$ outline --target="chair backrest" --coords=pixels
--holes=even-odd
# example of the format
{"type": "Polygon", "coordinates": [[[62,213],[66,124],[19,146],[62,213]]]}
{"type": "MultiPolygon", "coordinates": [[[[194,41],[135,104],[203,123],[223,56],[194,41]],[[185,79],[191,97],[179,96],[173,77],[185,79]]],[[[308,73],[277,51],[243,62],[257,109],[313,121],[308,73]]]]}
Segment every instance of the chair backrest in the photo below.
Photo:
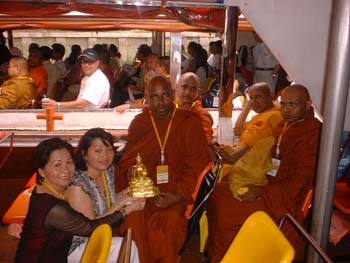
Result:
{"type": "Polygon", "coordinates": [[[102,224],[95,228],[95,229],[91,235],[86,246],[80,262],[83,263],[106,263],[107,261],[111,245],[112,237],[112,231],[110,225],[106,224],[102,224]]]}
{"type": "Polygon", "coordinates": [[[195,213],[200,209],[213,191],[218,179],[222,166],[222,159],[220,155],[216,153],[216,159],[214,163],[209,162],[203,170],[198,180],[197,184],[196,189],[193,194],[193,197],[195,201],[193,205],[188,206],[186,213],[186,218],[188,219],[192,218],[195,213]]]}
{"type": "Polygon", "coordinates": [[[285,263],[290,262],[293,260],[295,252],[292,246],[272,219],[263,211],[257,211],[248,217],[242,226],[226,253],[221,263],[285,263]]]}
{"type": "MultiPolygon", "coordinates": [[[[202,171],[198,178],[197,184],[193,193],[192,192],[192,197],[195,201],[196,200],[198,193],[200,189],[202,183],[206,175],[210,170],[212,166],[212,164],[213,163],[209,162],[202,171]]],[[[194,207],[194,204],[191,204],[187,206],[187,209],[185,213],[185,217],[188,219],[189,219],[194,207]]]]}

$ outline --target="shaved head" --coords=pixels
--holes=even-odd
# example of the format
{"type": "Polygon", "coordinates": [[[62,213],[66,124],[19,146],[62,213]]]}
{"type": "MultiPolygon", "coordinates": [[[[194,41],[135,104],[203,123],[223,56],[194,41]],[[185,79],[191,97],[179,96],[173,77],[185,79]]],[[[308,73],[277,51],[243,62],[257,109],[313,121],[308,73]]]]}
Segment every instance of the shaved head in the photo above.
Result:
{"type": "Polygon", "coordinates": [[[171,87],[170,79],[162,76],[158,75],[151,79],[146,87],[145,97],[150,106],[151,111],[153,115],[156,119],[161,119],[167,117],[172,111],[175,105],[173,101],[174,99],[174,93],[171,87]]]}
{"type": "Polygon", "coordinates": [[[195,85],[196,83],[196,88],[199,89],[200,83],[198,78],[196,74],[192,72],[187,72],[183,74],[182,74],[179,80],[179,85],[180,85],[185,82],[190,80],[194,81],[195,85]]]}
{"type": "Polygon", "coordinates": [[[295,95],[293,96],[298,96],[301,100],[308,101],[310,100],[310,96],[309,92],[305,86],[298,84],[294,84],[285,88],[282,94],[286,93],[285,92],[289,93],[293,93],[295,95]]]}
{"type": "Polygon", "coordinates": [[[263,94],[267,95],[271,95],[272,98],[272,96],[271,89],[268,83],[264,82],[259,82],[257,83],[256,83],[249,87],[249,91],[258,91],[263,94]]]}
{"type": "Polygon", "coordinates": [[[257,113],[261,113],[273,107],[273,96],[270,89],[269,85],[265,82],[259,82],[249,87],[248,92],[249,97],[251,101],[251,105],[253,110],[257,113]]]}
{"type": "Polygon", "coordinates": [[[191,72],[188,72],[183,74],[180,78],[179,83],[176,90],[176,94],[178,99],[179,106],[182,108],[189,109],[191,108],[194,101],[198,99],[198,95],[200,83],[198,78],[197,75],[191,72]]]}
{"type": "Polygon", "coordinates": [[[295,84],[285,88],[282,94],[281,99],[281,111],[284,118],[288,123],[292,123],[304,119],[307,113],[311,109],[311,104],[310,95],[306,87],[299,84],[295,84]]]}
{"type": "Polygon", "coordinates": [[[13,57],[9,62],[8,73],[10,77],[14,77],[23,76],[27,74],[28,72],[28,60],[23,57],[13,57]]]}
{"type": "Polygon", "coordinates": [[[28,70],[28,62],[26,58],[22,57],[15,57],[10,60],[13,61],[14,64],[18,65],[21,69],[22,71],[26,73],[28,70]]]}

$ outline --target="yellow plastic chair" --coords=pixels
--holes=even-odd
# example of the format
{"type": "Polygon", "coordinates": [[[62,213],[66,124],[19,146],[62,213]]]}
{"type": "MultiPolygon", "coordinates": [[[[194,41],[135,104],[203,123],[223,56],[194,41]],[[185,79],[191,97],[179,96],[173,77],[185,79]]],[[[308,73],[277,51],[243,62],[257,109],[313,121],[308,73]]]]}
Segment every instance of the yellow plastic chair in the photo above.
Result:
{"type": "Polygon", "coordinates": [[[83,263],[106,263],[107,261],[111,245],[112,237],[112,231],[110,225],[106,224],[102,224],[95,229],[90,237],[86,246],[80,262],[83,263]]]}
{"type": "Polygon", "coordinates": [[[294,249],[275,223],[265,212],[259,211],[249,216],[244,223],[230,246],[221,262],[222,263],[287,263],[292,261],[295,253],[294,249]]]}

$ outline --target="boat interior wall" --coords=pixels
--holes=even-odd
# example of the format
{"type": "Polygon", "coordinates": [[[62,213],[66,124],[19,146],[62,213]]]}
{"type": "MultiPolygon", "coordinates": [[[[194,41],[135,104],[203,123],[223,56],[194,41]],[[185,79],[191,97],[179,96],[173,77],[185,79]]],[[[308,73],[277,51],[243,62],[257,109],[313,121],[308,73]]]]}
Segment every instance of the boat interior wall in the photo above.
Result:
{"type": "MultiPolygon", "coordinates": [[[[9,1],[0,1],[0,29],[36,28],[59,29],[86,30],[138,29],[179,32],[184,31],[196,31],[223,32],[224,28],[225,14],[225,6],[219,1],[115,1],[101,0],[97,1],[81,0],[58,0],[54,1],[46,0],[42,1],[34,0],[21,1],[17,0],[9,1]]],[[[241,18],[240,30],[251,30],[251,27],[244,18],[241,18]]]]}
{"type": "Polygon", "coordinates": [[[239,5],[240,9],[249,22],[267,45],[268,47],[294,81],[302,84],[309,88],[313,102],[318,109],[322,109],[322,96],[323,92],[327,49],[329,29],[331,14],[331,7],[332,1],[326,0],[302,1],[278,0],[280,1],[270,0],[225,0],[225,5],[239,5]]]}

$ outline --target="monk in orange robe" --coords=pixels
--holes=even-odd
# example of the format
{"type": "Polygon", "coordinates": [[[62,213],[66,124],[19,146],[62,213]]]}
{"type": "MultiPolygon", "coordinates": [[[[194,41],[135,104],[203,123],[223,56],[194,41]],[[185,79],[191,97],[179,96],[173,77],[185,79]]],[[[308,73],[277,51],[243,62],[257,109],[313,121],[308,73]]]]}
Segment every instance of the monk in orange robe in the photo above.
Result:
{"type": "Polygon", "coordinates": [[[199,117],[201,121],[206,137],[208,144],[210,145],[212,144],[213,132],[212,125],[213,127],[213,120],[211,116],[208,111],[202,108],[201,103],[198,99],[199,94],[199,89],[200,83],[197,75],[191,72],[188,72],[183,74],[180,78],[178,86],[176,90],[178,101],[178,105],[180,108],[189,110],[196,113],[199,117]]]}
{"type": "Polygon", "coordinates": [[[47,72],[43,66],[42,65],[42,54],[40,49],[39,48],[37,49],[32,49],[29,54],[28,61],[29,66],[29,70],[28,74],[33,80],[36,85],[35,96],[38,99],[45,94],[46,94],[47,86],[48,86],[47,81],[47,76],[48,78],[47,72]]]}
{"type": "Polygon", "coordinates": [[[231,163],[232,165],[240,158],[260,140],[271,136],[275,138],[276,142],[284,123],[279,107],[275,106],[273,102],[273,95],[271,92],[268,84],[264,82],[260,82],[249,87],[248,94],[249,98],[236,121],[234,131],[235,135],[239,136],[238,144],[235,147],[223,146],[217,149],[223,158],[223,162],[225,163],[221,176],[226,176],[225,179],[227,179],[227,175],[233,172],[231,163]],[[246,118],[251,110],[257,113],[250,121],[246,122],[246,118]]]}
{"type": "Polygon", "coordinates": [[[148,170],[148,175],[159,189],[161,193],[153,198],[148,199],[144,210],[128,216],[121,228],[122,232],[128,227],[132,227],[133,238],[137,245],[141,263],[156,262],[173,263],[177,262],[178,252],[185,238],[187,227],[187,220],[184,215],[188,205],[194,202],[192,196],[200,174],[210,160],[209,151],[204,132],[199,119],[193,112],[177,109],[173,101],[174,97],[169,80],[162,76],[154,76],[146,87],[146,98],[150,105],[131,122],[128,132],[128,141],[124,155],[116,167],[116,190],[118,191],[128,186],[127,175],[130,168],[136,163],[135,158],[139,152],[144,163],[148,170]],[[168,175],[163,178],[163,184],[160,177],[157,173],[157,166],[161,165],[168,167],[168,175]],[[165,145],[163,155],[160,149],[165,145]],[[156,130],[160,136],[157,140],[156,130]],[[169,137],[165,136],[169,129],[169,137]]]}
{"type": "MultiPolygon", "coordinates": [[[[278,157],[280,164],[276,175],[268,177],[269,183],[264,186],[257,186],[249,185],[248,192],[240,196],[242,201],[235,199],[229,189],[228,182],[219,183],[208,200],[207,212],[209,225],[208,254],[212,262],[219,262],[222,258],[243,223],[249,215],[258,210],[262,210],[266,212],[277,222],[284,214],[289,213],[302,223],[301,206],[307,192],[314,184],[317,154],[320,131],[320,122],[314,118],[314,113],[312,108],[309,94],[306,88],[300,85],[293,85],[286,88],[282,95],[281,102],[281,111],[283,116],[287,123],[280,136],[281,140],[275,150],[279,153],[278,157]]],[[[296,232],[290,229],[284,233],[297,250],[298,248],[295,243],[295,239],[296,232]]],[[[298,250],[296,254],[301,254],[298,250]]]]}

